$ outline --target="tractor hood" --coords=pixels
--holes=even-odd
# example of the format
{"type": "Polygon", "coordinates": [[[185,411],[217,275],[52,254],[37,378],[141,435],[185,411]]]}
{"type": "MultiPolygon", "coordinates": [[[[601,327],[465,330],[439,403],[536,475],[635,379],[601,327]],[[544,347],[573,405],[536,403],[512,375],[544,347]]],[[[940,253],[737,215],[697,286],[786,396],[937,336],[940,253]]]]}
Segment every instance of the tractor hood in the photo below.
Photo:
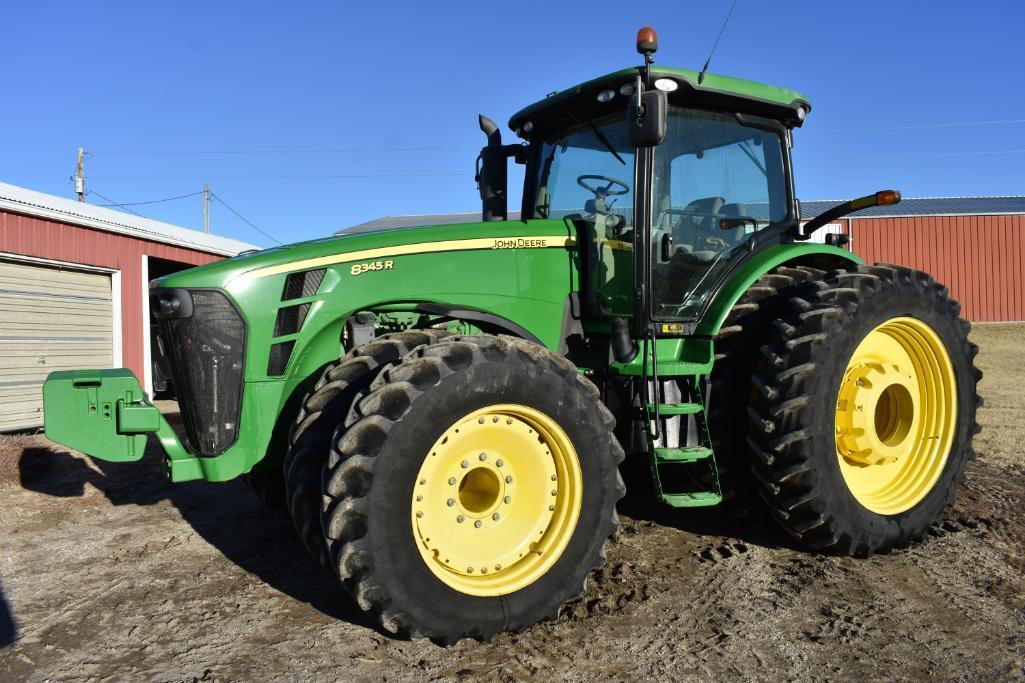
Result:
{"type": "Polygon", "coordinates": [[[480,222],[418,226],[352,234],[343,233],[330,237],[275,247],[245,254],[172,274],[152,281],[151,288],[227,288],[236,289],[241,282],[305,269],[354,261],[441,251],[458,251],[508,247],[501,239],[529,237],[538,234],[552,235],[553,224],[557,233],[569,236],[569,228],[561,221],[547,221],[543,220],[480,222]]]}

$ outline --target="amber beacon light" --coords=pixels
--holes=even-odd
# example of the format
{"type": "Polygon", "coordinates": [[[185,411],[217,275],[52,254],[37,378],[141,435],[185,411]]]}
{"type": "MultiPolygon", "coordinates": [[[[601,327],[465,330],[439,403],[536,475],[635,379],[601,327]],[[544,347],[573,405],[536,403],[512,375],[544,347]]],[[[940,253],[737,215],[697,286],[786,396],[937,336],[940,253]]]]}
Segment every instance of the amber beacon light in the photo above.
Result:
{"type": "Polygon", "coordinates": [[[658,47],[658,38],[654,29],[648,25],[640,29],[637,34],[636,44],[637,52],[645,56],[650,61],[651,55],[657,51],[658,47]]]}

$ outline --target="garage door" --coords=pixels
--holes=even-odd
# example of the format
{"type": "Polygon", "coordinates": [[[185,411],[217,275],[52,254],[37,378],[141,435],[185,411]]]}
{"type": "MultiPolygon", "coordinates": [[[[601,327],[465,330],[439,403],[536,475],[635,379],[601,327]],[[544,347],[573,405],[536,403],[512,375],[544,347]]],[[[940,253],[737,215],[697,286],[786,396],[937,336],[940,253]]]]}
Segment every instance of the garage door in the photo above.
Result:
{"type": "Polygon", "coordinates": [[[109,274],[99,274],[0,259],[0,432],[37,427],[42,424],[41,386],[47,374],[55,370],[111,367],[113,362],[113,325],[111,279],[109,274]]]}

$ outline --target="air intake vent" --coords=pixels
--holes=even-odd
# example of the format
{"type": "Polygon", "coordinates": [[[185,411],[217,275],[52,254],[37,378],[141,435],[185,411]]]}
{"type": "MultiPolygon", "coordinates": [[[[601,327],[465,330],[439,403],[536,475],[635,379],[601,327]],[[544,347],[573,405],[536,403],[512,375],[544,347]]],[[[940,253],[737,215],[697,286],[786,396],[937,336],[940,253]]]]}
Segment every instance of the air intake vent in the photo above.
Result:
{"type": "Polygon", "coordinates": [[[319,269],[308,271],[289,274],[286,278],[281,298],[284,301],[311,296],[317,293],[325,273],[325,269],[319,269]]]}
{"type": "Polygon", "coordinates": [[[271,347],[267,372],[268,376],[279,376],[283,374],[287,365],[295,343],[294,340],[273,344],[271,347]]]}
{"type": "Polygon", "coordinates": [[[280,308],[278,311],[274,328],[274,336],[277,337],[298,333],[301,328],[311,306],[310,302],[302,304],[280,308]]]}

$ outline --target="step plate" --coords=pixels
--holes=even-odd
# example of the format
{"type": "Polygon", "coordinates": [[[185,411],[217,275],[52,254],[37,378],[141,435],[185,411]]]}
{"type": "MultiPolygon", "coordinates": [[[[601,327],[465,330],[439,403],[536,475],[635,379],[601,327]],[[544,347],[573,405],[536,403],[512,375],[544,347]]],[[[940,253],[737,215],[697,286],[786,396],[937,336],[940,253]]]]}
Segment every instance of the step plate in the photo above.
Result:
{"type": "Polygon", "coordinates": [[[676,493],[678,494],[662,493],[660,497],[663,502],[668,505],[675,508],[714,506],[722,502],[722,497],[720,493],[710,492],[676,493]]]}
{"type": "Polygon", "coordinates": [[[699,446],[690,446],[692,447],[670,448],[654,448],[654,455],[656,462],[660,464],[667,463],[687,463],[698,462],[710,458],[713,453],[712,449],[699,446]]]}
{"type": "MultiPolygon", "coordinates": [[[[695,403],[674,403],[672,404],[658,404],[657,408],[660,416],[686,415],[697,414],[703,411],[703,405],[695,403]]],[[[656,407],[654,404],[646,404],[647,413],[654,415],[656,407]]]]}

